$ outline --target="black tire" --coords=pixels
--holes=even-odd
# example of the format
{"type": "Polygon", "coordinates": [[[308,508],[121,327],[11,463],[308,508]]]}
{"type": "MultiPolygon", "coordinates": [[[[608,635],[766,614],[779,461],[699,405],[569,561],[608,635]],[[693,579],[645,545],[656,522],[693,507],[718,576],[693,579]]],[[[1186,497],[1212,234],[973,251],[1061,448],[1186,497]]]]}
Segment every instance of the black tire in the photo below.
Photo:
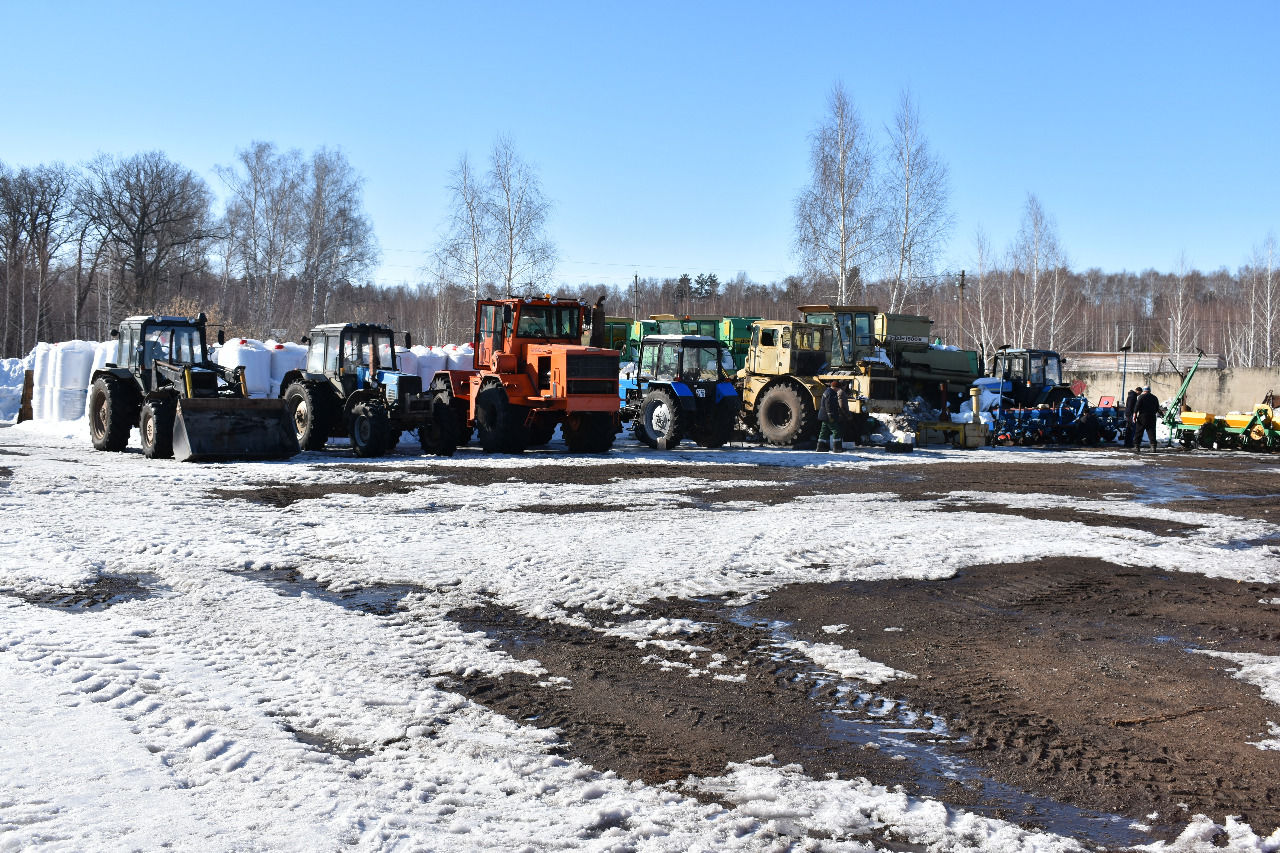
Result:
{"type": "Polygon", "coordinates": [[[149,459],[165,459],[173,457],[173,435],[176,412],[176,402],[168,400],[150,400],[143,404],[139,418],[139,428],[144,455],[149,459]]]}
{"type": "Polygon", "coordinates": [[[481,446],[485,453],[499,452],[517,454],[523,452],[529,440],[523,422],[526,411],[525,407],[512,406],[509,402],[505,391],[500,385],[492,384],[480,389],[475,398],[475,420],[481,446]]]}
{"type": "Polygon", "coordinates": [[[368,401],[354,405],[349,420],[348,432],[352,447],[357,456],[366,458],[382,456],[386,453],[390,430],[389,422],[385,408],[379,401],[368,401]]]}
{"type": "Polygon", "coordinates": [[[791,384],[777,384],[768,388],[757,400],[756,410],[759,430],[766,444],[777,446],[791,446],[811,436],[815,414],[810,400],[791,384]]]}
{"type": "Polygon", "coordinates": [[[694,435],[695,440],[700,446],[713,449],[721,447],[732,438],[735,420],[738,408],[738,397],[723,399],[715,404],[708,423],[694,435]]]}
{"type": "Polygon", "coordinates": [[[314,386],[303,382],[294,382],[287,387],[284,397],[288,416],[294,427],[299,445],[303,450],[313,451],[323,449],[328,439],[332,405],[327,396],[314,386]]]}
{"type": "Polygon", "coordinates": [[[543,417],[535,420],[528,430],[528,446],[533,447],[543,446],[550,442],[553,437],[557,422],[554,418],[543,417]]]}
{"type": "Polygon", "coordinates": [[[661,450],[669,450],[678,446],[684,436],[685,416],[674,394],[664,388],[649,389],[642,399],[637,422],[641,428],[635,432],[639,438],[651,447],[661,450]]]}
{"type": "Polygon", "coordinates": [[[124,388],[112,378],[100,377],[93,384],[89,392],[89,425],[91,441],[96,450],[117,452],[122,451],[127,447],[130,432],[138,417],[124,388]]]}
{"type": "Polygon", "coordinates": [[[453,456],[459,441],[459,426],[455,410],[444,396],[437,394],[431,401],[431,420],[418,428],[418,436],[423,452],[446,457],[453,456]]]}
{"type": "Polygon", "coordinates": [[[604,412],[582,413],[562,424],[562,431],[567,448],[573,453],[605,453],[611,448],[616,434],[612,415],[604,412]]]}

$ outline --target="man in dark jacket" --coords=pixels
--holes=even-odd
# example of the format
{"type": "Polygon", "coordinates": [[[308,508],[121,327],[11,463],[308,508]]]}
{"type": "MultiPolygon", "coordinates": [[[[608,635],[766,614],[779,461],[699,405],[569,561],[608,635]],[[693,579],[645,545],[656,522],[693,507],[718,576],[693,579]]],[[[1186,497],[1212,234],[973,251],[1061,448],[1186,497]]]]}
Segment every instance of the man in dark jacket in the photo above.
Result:
{"type": "Polygon", "coordinates": [[[1141,387],[1136,387],[1127,393],[1124,409],[1125,424],[1124,447],[1129,448],[1133,447],[1135,428],[1134,419],[1136,412],[1136,404],[1141,391],[1141,387]]]}
{"type": "Polygon", "coordinates": [[[1155,430],[1156,422],[1159,412],[1159,401],[1151,391],[1149,386],[1144,386],[1135,404],[1135,413],[1133,422],[1135,427],[1134,442],[1134,452],[1140,451],[1144,433],[1149,437],[1152,452],[1156,452],[1156,435],[1155,430]]]}
{"type": "Polygon", "coordinates": [[[847,409],[848,395],[838,380],[832,380],[824,391],[820,399],[818,413],[820,427],[816,450],[825,451],[824,442],[829,440],[831,452],[843,452],[843,423],[847,409]]]}

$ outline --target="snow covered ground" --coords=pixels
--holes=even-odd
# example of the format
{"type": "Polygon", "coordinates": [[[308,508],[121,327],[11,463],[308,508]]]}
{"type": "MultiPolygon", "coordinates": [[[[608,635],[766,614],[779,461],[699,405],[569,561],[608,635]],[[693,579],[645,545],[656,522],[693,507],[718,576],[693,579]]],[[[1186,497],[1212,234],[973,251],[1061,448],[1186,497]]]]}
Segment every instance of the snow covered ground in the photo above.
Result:
{"type": "MultiPolygon", "coordinates": [[[[763,757],[685,785],[647,786],[555,755],[553,733],[515,723],[446,689],[448,675],[539,671],[444,618],[454,608],[492,604],[591,626],[573,612],[584,607],[620,614],[652,597],[762,592],[788,583],[897,577],[940,578],[968,565],[1074,555],[1276,583],[1280,568],[1264,548],[1241,544],[1277,533],[1273,525],[1231,517],[1107,503],[1109,513],[1157,514],[1203,527],[1175,540],[1124,527],[1089,527],[1000,516],[1000,537],[990,535],[991,516],[916,508],[874,495],[837,495],[708,514],[679,499],[706,463],[778,465],[863,466],[975,461],[980,455],[960,451],[852,452],[840,457],[756,448],[659,454],[625,439],[607,457],[576,457],[560,451],[491,458],[465,447],[450,461],[408,454],[367,462],[333,454],[303,454],[290,462],[197,466],[91,451],[84,422],[23,424],[0,432],[0,551],[0,851],[31,849],[329,850],[869,850],[874,830],[935,850],[1072,850],[1076,841],[973,815],[857,780],[815,779],[763,757]],[[680,478],[632,479],[623,487],[560,486],[518,481],[461,487],[430,475],[429,466],[613,465],[639,462],[685,466],[680,478]],[[389,480],[416,488],[366,496],[339,494],[275,507],[211,494],[270,484],[378,483],[389,480]],[[112,582],[137,593],[105,609],[60,609],[27,602],[112,582]],[[400,590],[402,609],[383,616],[343,606],[332,593],[355,588],[400,590]],[[315,592],[281,596],[268,579],[286,570],[314,584],[315,592]],[[529,510],[547,504],[594,505],[594,511],[550,515],[529,510]],[[731,807],[701,802],[691,792],[708,791],[731,807]],[[811,537],[816,517],[830,533],[811,537]],[[922,537],[946,549],[916,548],[922,537]]],[[[833,646],[812,646],[807,654],[834,672],[867,680],[911,677],[833,646]]],[[[1275,702],[1280,695],[1280,659],[1252,654],[1239,671],[1275,702]]],[[[1118,465],[1133,461],[1009,449],[1003,460],[1118,465]]],[[[1260,839],[1248,826],[1227,822],[1233,850],[1280,850],[1280,831],[1260,839]]],[[[641,643],[697,629],[655,622],[630,621],[621,629],[641,643]]],[[[1214,824],[1198,820],[1171,849],[1213,849],[1214,824]]],[[[1015,504],[1025,496],[970,493],[964,499],[1015,504]]],[[[1088,511],[1106,499],[1091,501],[1035,496],[1088,511]]]]}

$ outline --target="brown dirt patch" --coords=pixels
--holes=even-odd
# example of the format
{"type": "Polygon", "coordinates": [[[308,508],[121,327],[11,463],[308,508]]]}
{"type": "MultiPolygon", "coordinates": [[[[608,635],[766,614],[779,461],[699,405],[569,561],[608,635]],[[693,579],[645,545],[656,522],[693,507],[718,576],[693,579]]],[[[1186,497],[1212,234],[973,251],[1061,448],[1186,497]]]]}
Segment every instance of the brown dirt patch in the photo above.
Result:
{"type": "Polygon", "coordinates": [[[422,485],[390,481],[378,481],[363,483],[298,483],[255,484],[245,489],[216,488],[209,491],[211,495],[226,500],[240,500],[279,508],[283,508],[302,500],[322,499],[337,495],[355,495],[369,497],[387,494],[405,494],[422,487],[422,485]]]}
{"type": "MultiPolygon", "coordinates": [[[[521,722],[560,731],[565,751],[598,767],[653,783],[721,773],[726,763],[771,754],[779,761],[800,763],[809,775],[861,776],[1034,828],[1048,828],[1090,842],[1123,846],[1143,841],[1127,821],[1152,824],[1152,837],[1171,838],[1193,814],[1241,815],[1263,834],[1280,825],[1280,788],[1274,755],[1248,744],[1268,737],[1267,722],[1280,716],[1255,687],[1231,677],[1230,661],[1190,652],[1190,648],[1275,654],[1280,646],[1279,608],[1258,603],[1280,595],[1280,585],[1251,584],[1125,568],[1097,561],[1055,559],[1026,564],[973,567],[946,581],[887,581],[789,586],[744,609],[716,600],[650,602],[642,616],[693,619],[708,629],[678,639],[706,651],[669,650],[492,607],[451,613],[467,630],[483,630],[518,659],[535,659],[566,684],[521,675],[464,677],[455,689],[521,722]],[[847,689],[778,643],[781,638],[840,645],[919,677],[847,689]],[[948,759],[970,769],[947,775],[948,759]],[[844,633],[826,633],[822,626],[848,624],[844,633]],[[931,728],[931,714],[945,723],[945,734],[931,728]],[[707,666],[716,654],[725,656],[722,670],[707,666]],[[739,681],[714,679],[716,673],[744,677],[739,681]]],[[[583,611],[600,629],[611,615],[583,611]]]]}

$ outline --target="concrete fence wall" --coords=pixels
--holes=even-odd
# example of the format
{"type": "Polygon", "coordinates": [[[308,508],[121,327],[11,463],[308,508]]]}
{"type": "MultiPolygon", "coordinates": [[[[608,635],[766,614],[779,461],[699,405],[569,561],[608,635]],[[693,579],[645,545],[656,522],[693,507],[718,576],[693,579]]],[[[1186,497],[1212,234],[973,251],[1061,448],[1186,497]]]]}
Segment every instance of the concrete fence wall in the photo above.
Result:
{"type": "MultiPolygon", "coordinates": [[[[1188,389],[1185,402],[1192,410],[1220,414],[1235,411],[1249,411],[1271,391],[1280,397],[1280,370],[1251,368],[1201,369],[1196,372],[1188,389]]],[[[1125,381],[1127,388],[1122,391],[1120,371],[1081,371],[1065,370],[1064,374],[1068,383],[1083,382],[1085,387],[1082,393],[1095,403],[1102,396],[1117,396],[1122,405],[1126,390],[1148,384],[1163,405],[1171,400],[1181,386],[1182,378],[1175,372],[1147,373],[1128,371],[1125,381]]]]}

